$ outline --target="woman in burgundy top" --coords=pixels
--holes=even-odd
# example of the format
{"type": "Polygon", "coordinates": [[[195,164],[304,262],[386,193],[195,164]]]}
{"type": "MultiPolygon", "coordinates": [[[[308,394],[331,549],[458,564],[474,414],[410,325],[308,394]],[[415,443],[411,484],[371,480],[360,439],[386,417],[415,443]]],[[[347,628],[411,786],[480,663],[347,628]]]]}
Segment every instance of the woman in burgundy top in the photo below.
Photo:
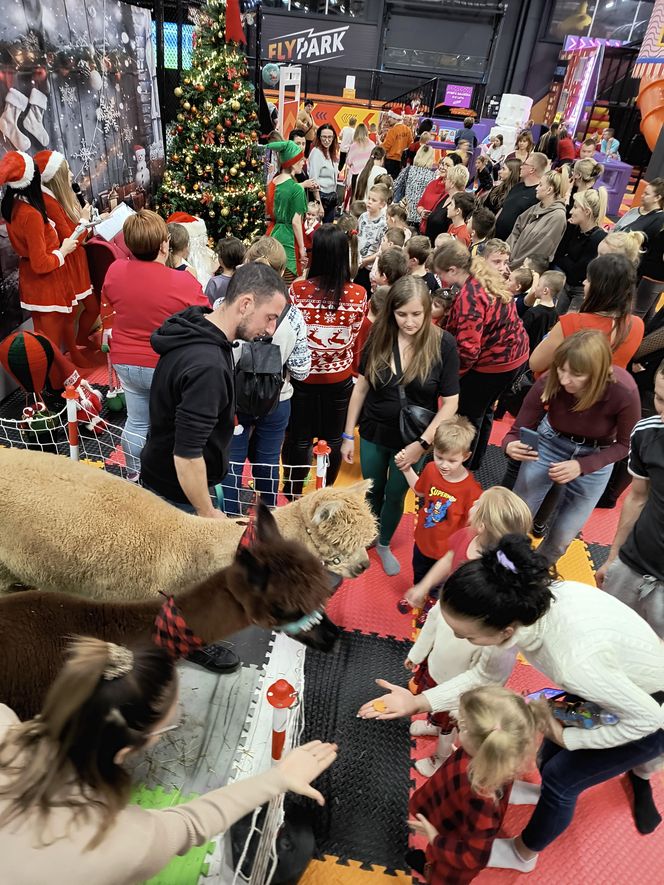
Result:
{"type": "Polygon", "coordinates": [[[631,430],[640,418],[640,403],[635,382],[626,370],[612,365],[611,351],[605,335],[598,330],[583,330],[569,337],[556,350],[550,371],[537,381],[526,397],[512,428],[502,443],[507,456],[522,463],[514,490],[527,503],[534,516],[554,483],[563,489],[550,529],[537,551],[553,563],[557,561],[586,522],[605,488],[614,464],[628,453],[631,430]],[[520,441],[522,427],[537,431],[537,442],[530,444],[520,441]]]}
{"type": "Polygon", "coordinates": [[[457,285],[460,290],[450,310],[447,321],[447,330],[456,337],[460,363],[460,388],[459,413],[469,418],[478,430],[469,467],[472,471],[478,469],[488,444],[493,421],[493,404],[509,387],[527,362],[529,351],[528,336],[517,313],[515,303],[503,277],[480,257],[471,258],[469,250],[460,242],[451,240],[435,251],[433,259],[434,271],[439,277],[443,286],[457,285]]]}
{"type": "Polygon", "coordinates": [[[568,132],[565,128],[560,128],[557,149],[557,165],[560,166],[567,163],[572,163],[576,160],[576,155],[574,143],[568,132]]]}
{"type": "Polygon", "coordinates": [[[169,252],[169,238],[166,223],[156,212],[142,210],[125,220],[123,231],[125,243],[137,261],[116,260],[108,269],[102,290],[102,317],[105,321],[112,317],[112,360],[126,396],[127,418],[121,440],[126,462],[127,478],[137,481],[140,468],[140,455],[149,427],[149,401],[152,376],[159,357],[151,347],[150,336],[168,317],[192,305],[210,307],[200,284],[192,275],[166,267],[165,263],[169,252]]]}

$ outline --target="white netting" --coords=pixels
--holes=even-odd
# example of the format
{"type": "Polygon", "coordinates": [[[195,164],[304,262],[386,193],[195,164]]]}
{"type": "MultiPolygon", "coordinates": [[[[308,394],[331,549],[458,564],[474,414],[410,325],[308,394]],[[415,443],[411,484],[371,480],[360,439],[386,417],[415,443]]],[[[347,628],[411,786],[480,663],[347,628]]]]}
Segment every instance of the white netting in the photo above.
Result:
{"type": "MultiPolygon", "coordinates": [[[[311,464],[291,466],[247,462],[230,462],[228,475],[215,488],[213,498],[215,505],[230,515],[243,515],[258,493],[269,507],[279,506],[289,502],[283,491],[290,477],[302,483],[305,491],[314,485],[315,469],[311,464]]],[[[59,402],[49,404],[47,411],[37,411],[33,400],[16,392],[3,405],[3,411],[10,416],[0,418],[0,445],[71,456],[66,407],[59,402]],[[29,417],[23,417],[23,410],[26,406],[35,413],[29,417]]],[[[124,478],[132,477],[138,469],[138,456],[146,438],[110,421],[117,414],[104,409],[101,422],[97,416],[89,415],[78,421],[78,459],[124,478]]]]}

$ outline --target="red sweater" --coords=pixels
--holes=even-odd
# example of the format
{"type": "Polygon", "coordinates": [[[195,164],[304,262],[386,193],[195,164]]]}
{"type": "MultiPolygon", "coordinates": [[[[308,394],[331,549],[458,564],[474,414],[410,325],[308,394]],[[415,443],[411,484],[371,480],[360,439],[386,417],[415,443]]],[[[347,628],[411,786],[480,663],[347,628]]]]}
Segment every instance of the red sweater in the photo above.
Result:
{"type": "Polygon", "coordinates": [[[290,292],[291,301],[303,314],[307,328],[307,338],[312,357],[310,374],[304,383],[329,384],[343,381],[351,376],[355,344],[366,312],[366,292],[363,287],[349,282],[345,287],[337,311],[328,299],[323,298],[323,294],[312,279],[293,282],[290,292]]]}
{"type": "Polygon", "coordinates": [[[573,141],[571,137],[558,139],[557,154],[559,161],[570,160],[575,160],[575,149],[573,141]]]}
{"type": "Polygon", "coordinates": [[[529,341],[513,300],[506,304],[497,298],[490,297],[474,277],[469,276],[453,303],[449,313],[446,329],[456,337],[462,375],[472,369],[481,373],[493,373],[506,372],[519,367],[525,363],[529,354],[529,341]]]}
{"type": "Polygon", "coordinates": [[[428,865],[425,872],[428,885],[463,885],[472,881],[488,862],[492,843],[497,836],[508,806],[511,784],[507,785],[498,801],[480,796],[472,790],[467,774],[470,758],[463,749],[457,749],[423,786],[416,790],[410,800],[409,809],[411,816],[422,813],[436,829],[439,835],[426,849],[428,865]]]}
{"type": "Polygon", "coordinates": [[[157,365],[158,355],[151,347],[150,336],[170,316],[190,306],[210,307],[199,282],[190,273],[177,271],[156,262],[116,260],[110,267],[106,275],[102,292],[102,302],[107,302],[114,312],[111,352],[113,363],[140,366],[153,368],[157,365]]]}

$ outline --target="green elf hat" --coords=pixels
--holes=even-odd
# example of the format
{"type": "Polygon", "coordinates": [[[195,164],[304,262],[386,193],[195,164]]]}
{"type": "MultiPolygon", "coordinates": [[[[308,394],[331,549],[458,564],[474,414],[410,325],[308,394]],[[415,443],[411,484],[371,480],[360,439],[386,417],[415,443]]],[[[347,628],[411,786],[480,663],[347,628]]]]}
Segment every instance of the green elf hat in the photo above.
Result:
{"type": "Polygon", "coordinates": [[[279,154],[280,160],[281,168],[288,168],[292,166],[304,157],[304,151],[291,141],[278,141],[267,143],[266,148],[279,154]]]}

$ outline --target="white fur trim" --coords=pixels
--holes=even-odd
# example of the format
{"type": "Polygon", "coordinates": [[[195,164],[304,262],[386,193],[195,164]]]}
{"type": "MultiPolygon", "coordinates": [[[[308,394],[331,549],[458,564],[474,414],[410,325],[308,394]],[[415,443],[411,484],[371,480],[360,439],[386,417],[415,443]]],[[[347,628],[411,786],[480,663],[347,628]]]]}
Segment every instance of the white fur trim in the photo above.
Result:
{"type": "Polygon", "coordinates": [[[34,162],[31,156],[21,151],[17,151],[24,161],[25,165],[25,170],[23,175],[20,179],[13,181],[7,181],[7,185],[15,189],[22,189],[28,186],[31,182],[34,176],[35,167],[34,162]]]}
{"type": "Polygon", "coordinates": [[[64,155],[55,149],[52,153],[41,175],[42,181],[46,183],[50,181],[58,170],[60,166],[65,160],[64,155]]]}
{"type": "Polygon", "coordinates": [[[70,314],[72,311],[72,307],[68,307],[61,305],[34,305],[24,302],[21,299],[20,305],[22,308],[30,312],[47,313],[53,312],[66,314],[70,314]]]}
{"type": "Polygon", "coordinates": [[[29,103],[45,110],[48,106],[48,97],[42,92],[38,88],[33,87],[30,94],[29,99],[29,103]]]}
{"type": "Polygon", "coordinates": [[[60,250],[54,250],[52,254],[56,256],[58,259],[60,263],[60,267],[64,266],[65,260],[65,259],[60,250]]]}
{"type": "Polygon", "coordinates": [[[89,296],[93,292],[91,287],[81,293],[77,293],[74,297],[76,302],[79,303],[89,296]]]}

